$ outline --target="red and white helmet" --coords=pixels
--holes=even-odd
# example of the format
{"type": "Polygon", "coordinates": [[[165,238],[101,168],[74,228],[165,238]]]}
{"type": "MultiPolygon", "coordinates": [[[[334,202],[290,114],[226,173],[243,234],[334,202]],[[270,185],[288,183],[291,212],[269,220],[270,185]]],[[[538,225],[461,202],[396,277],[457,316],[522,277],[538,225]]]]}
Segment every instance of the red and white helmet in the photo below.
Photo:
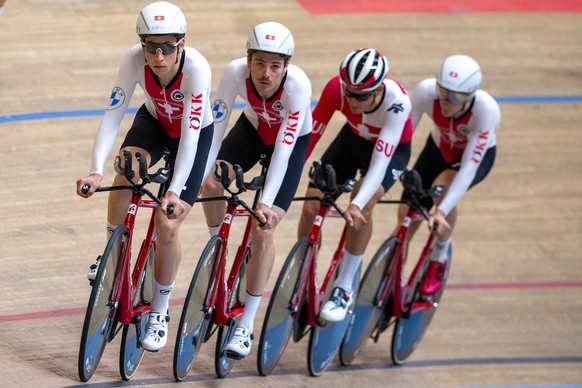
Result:
{"type": "Polygon", "coordinates": [[[187,30],[187,26],[185,17],[182,11],[175,5],[165,1],[160,1],[149,4],[142,9],[137,19],[136,26],[136,32],[141,37],[148,35],[185,35],[187,30]]]}
{"type": "Polygon", "coordinates": [[[376,49],[370,48],[362,48],[351,52],[346,56],[340,66],[340,77],[343,82],[349,86],[364,92],[375,90],[380,86],[387,75],[389,70],[389,65],[387,59],[379,53],[376,49]]]}
{"type": "Polygon", "coordinates": [[[294,39],[292,34],[288,28],[277,22],[265,22],[254,27],[248,35],[247,44],[247,50],[254,50],[280,54],[286,57],[291,57],[294,53],[294,39]]]}
{"type": "Polygon", "coordinates": [[[482,79],[480,67],[477,62],[468,56],[464,55],[454,55],[446,58],[443,63],[436,76],[437,84],[441,87],[453,92],[468,94],[472,94],[479,89],[482,79]]]}

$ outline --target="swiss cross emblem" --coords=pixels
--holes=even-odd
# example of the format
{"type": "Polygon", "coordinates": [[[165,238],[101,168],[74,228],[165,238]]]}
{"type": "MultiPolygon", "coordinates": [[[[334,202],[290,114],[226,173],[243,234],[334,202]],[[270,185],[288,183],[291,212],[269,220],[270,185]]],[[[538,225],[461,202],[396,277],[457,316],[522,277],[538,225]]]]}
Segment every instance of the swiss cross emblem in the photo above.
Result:
{"type": "Polygon", "coordinates": [[[451,77],[456,78],[458,77],[458,73],[457,73],[453,71],[452,70],[449,74],[451,77]]]}
{"type": "Polygon", "coordinates": [[[164,15],[158,15],[154,17],[154,21],[163,21],[165,20],[164,15]]]}
{"type": "Polygon", "coordinates": [[[273,35],[268,35],[268,33],[265,37],[266,40],[275,40],[275,36],[273,35]]]}

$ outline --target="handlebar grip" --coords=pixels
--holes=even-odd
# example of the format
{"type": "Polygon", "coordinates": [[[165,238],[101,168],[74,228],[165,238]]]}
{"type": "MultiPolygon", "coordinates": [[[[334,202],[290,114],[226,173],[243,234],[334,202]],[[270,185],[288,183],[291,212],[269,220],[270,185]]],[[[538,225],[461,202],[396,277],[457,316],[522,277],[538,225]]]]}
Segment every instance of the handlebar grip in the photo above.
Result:
{"type": "Polygon", "coordinates": [[[81,191],[83,194],[87,194],[89,192],[90,186],[87,184],[86,184],[82,186],[81,191]]]}
{"type": "Polygon", "coordinates": [[[129,180],[133,179],[134,175],[132,168],[132,161],[131,152],[128,150],[123,150],[124,160],[123,173],[125,177],[129,180]]]}
{"type": "Polygon", "coordinates": [[[228,165],[226,162],[222,161],[220,162],[221,174],[220,179],[223,186],[223,187],[228,188],[230,185],[231,181],[229,178],[229,174],[228,165]]]}
{"type": "Polygon", "coordinates": [[[236,185],[239,190],[246,190],[246,185],[245,187],[243,175],[244,174],[243,170],[241,166],[237,164],[236,163],[233,167],[235,173],[236,185]]]}
{"type": "Polygon", "coordinates": [[[337,185],[335,171],[332,166],[328,164],[329,165],[325,165],[326,179],[327,179],[326,183],[327,189],[331,190],[336,188],[336,183],[337,185]]]}
{"type": "Polygon", "coordinates": [[[173,214],[174,210],[174,206],[172,205],[168,205],[166,209],[167,215],[169,215],[173,214]]]}
{"type": "Polygon", "coordinates": [[[147,181],[148,179],[148,170],[147,161],[139,151],[135,155],[137,162],[138,160],[139,168],[139,173],[140,177],[143,181],[147,181]]]}

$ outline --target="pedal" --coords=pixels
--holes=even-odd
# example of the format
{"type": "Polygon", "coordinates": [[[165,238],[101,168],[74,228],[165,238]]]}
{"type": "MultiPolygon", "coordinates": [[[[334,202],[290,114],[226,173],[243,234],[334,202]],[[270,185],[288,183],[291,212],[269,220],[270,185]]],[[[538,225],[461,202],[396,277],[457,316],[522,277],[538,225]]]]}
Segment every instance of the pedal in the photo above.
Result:
{"type": "Polygon", "coordinates": [[[225,351],[225,354],[227,357],[237,361],[243,360],[242,359],[246,357],[242,356],[241,356],[237,353],[230,351],[225,351]]]}

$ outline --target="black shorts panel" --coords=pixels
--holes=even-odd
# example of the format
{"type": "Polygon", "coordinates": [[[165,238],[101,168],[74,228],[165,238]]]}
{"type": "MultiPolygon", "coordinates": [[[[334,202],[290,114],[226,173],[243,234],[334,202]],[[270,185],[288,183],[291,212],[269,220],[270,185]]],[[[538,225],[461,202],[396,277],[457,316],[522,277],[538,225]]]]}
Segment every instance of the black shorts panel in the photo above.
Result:
{"type": "MultiPolygon", "coordinates": [[[[249,170],[259,162],[261,155],[266,155],[268,165],[274,151],[274,145],[265,145],[259,135],[257,131],[243,113],[241,115],[229,133],[224,139],[217,157],[218,160],[224,160],[231,164],[239,164],[245,172],[249,170]]],[[[288,161],[288,165],[282,185],[276,196],[273,204],[287,211],[296,192],[302,173],[306,154],[310,139],[310,134],[298,138],[288,161]]]]}
{"type": "MultiPolygon", "coordinates": [[[[441,172],[448,169],[458,171],[460,167],[460,159],[451,163],[447,163],[442,156],[440,151],[431,136],[428,136],[425,146],[416,161],[413,168],[419,172],[421,176],[424,189],[430,189],[434,181],[441,172]]],[[[469,188],[471,188],[483,180],[491,170],[493,166],[496,154],[496,146],[488,149],[483,157],[476,174],[469,188]]]]}
{"type": "MultiPolygon", "coordinates": [[[[168,149],[170,153],[170,164],[172,171],[170,178],[166,183],[166,188],[170,184],[173,174],[173,169],[179,145],[180,138],[170,138],[162,127],[158,120],[149,113],[143,104],[137,112],[131,127],[122,143],[121,148],[130,147],[138,147],[143,149],[150,154],[151,160],[149,168],[160,161],[164,154],[164,150],[168,149]]],[[[180,198],[192,206],[199,192],[204,174],[214,131],[214,124],[212,123],[201,129],[194,163],[190,174],[185,185],[187,188],[180,193],[180,198]]]]}
{"type": "MultiPolygon", "coordinates": [[[[343,184],[349,179],[355,179],[359,170],[362,176],[365,176],[369,168],[373,151],[375,146],[375,142],[364,139],[354,134],[352,130],[347,123],[346,123],[324,153],[321,159],[321,165],[332,164],[336,173],[336,180],[339,184],[343,184]]],[[[390,162],[383,180],[382,185],[386,191],[393,185],[398,176],[392,170],[403,171],[406,167],[410,158],[411,150],[411,144],[408,142],[399,144],[390,162]]],[[[308,187],[316,187],[311,182],[308,187]]]]}

